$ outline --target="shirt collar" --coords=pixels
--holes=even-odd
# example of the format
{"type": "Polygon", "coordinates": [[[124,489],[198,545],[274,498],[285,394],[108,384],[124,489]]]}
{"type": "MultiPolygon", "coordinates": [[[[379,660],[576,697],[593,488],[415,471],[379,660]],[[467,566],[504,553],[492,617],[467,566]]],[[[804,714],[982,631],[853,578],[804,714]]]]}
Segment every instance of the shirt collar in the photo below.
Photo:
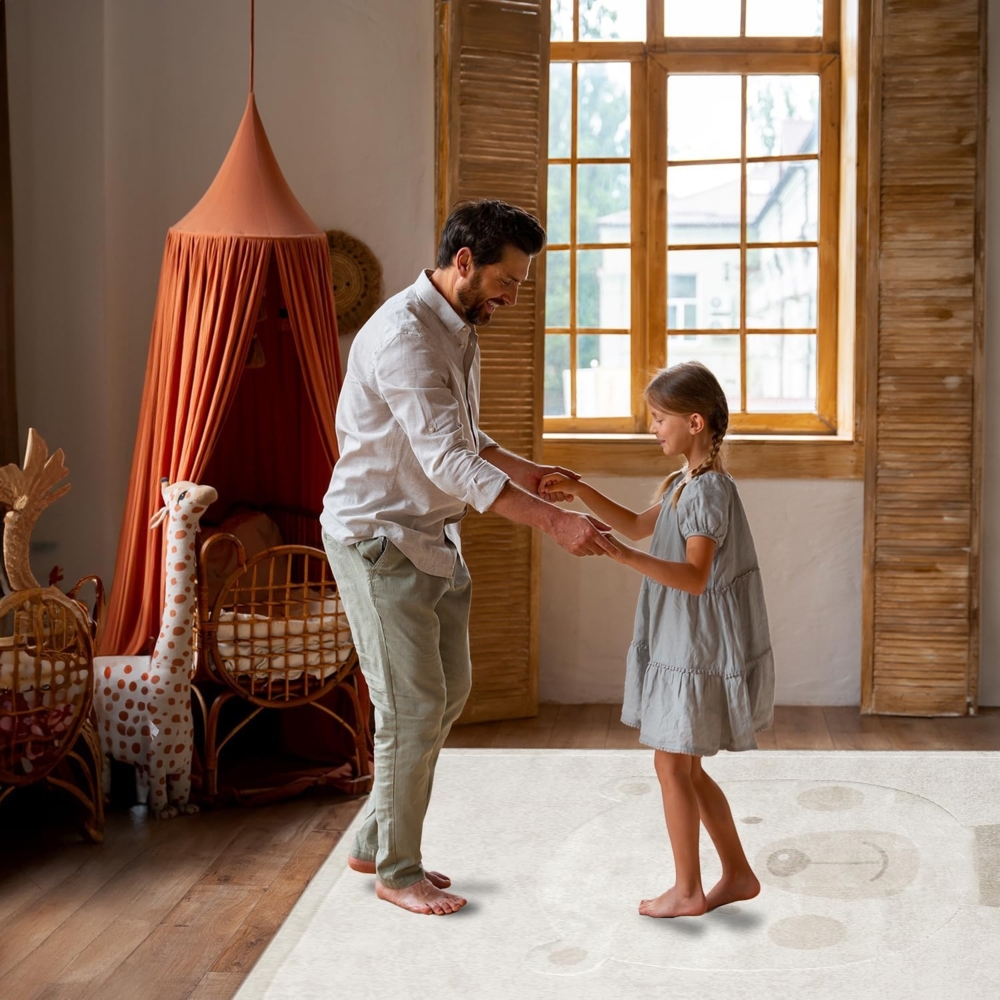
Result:
{"type": "Polygon", "coordinates": [[[448,301],[434,285],[430,278],[432,271],[425,268],[418,277],[415,283],[416,294],[428,305],[441,321],[448,331],[452,333],[460,343],[464,346],[470,334],[475,332],[475,327],[463,320],[448,301]]]}

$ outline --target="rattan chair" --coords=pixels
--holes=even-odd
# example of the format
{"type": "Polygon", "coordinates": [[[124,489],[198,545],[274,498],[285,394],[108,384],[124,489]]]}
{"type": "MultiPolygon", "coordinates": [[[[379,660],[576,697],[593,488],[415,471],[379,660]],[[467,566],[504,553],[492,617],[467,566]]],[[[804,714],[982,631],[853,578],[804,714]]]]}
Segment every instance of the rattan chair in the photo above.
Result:
{"type": "MultiPolygon", "coordinates": [[[[192,694],[204,720],[203,797],[209,801],[228,796],[240,801],[264,801],[296,793],[315,784],[329,784],[353,795],[369,791],[371,783],[372,736],[367,712],[363,711],[359,688],[359,662],[335,581],[323,550],[305,545],[275,545],[247,560],[240,540],[230,533],[213,534],[201,547],[199,562],[199,594],[196,633],[198,664],[192,694]],[[319,713],[346,738],[346,759],[320,761],[313,768],[294,761],[286,770],[256,771],[247,779],[220,778],[220,760],[226,751],[233,762],[241,754],[232,741],[266,710],[284,712],[305,706],[319,713]],[[237,566],[223,582],[213,601],[208,588],[208,567],[219,546],[235,549],[237,566]]],[[[266,759],[280,759],[280,747],[254,747],[266,759]]]]}
{"type": "Polygon", "coordinates": [[[104,834],[103,791],[101,777],[101,751],[91,720],[93,693],[93,640],[91,619],[79,602],[50,587],[15,591],[0,602],[0,804],[16,789],[43,780],[70,793],[85,806],[84,832],[92,841],[102,842],[104,834]]]}

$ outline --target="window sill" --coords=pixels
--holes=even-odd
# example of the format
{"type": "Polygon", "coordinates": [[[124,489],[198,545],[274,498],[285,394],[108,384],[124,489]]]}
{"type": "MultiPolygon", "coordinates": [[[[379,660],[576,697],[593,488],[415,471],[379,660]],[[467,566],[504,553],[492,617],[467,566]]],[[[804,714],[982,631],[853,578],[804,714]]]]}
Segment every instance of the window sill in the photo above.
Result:
{"type": "MultiPolygon", "coordinates": [[[[860,441],[836,437],[802,436],[791,437],[738,435],[727,436],[724,454],[728,470],[737,478],[806,479],[862,479],[864,475],[863,448],[860,441]]],[[[658,475],[657,462],[663,462],[650,435],[622,434],[550,434],[543,434],[543,462],[548,465],[557,465],[588,475],[643,476],[658,475]]]]}

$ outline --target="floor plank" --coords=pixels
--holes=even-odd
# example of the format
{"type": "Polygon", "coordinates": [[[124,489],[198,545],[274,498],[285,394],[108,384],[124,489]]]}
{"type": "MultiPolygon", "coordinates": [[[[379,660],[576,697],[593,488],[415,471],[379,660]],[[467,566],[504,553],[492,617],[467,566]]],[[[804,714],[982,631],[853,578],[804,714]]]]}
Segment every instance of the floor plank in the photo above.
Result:
{"type": "Polygon", "coordinates": [[[786,750],[831,750],[835,748],[834,743],[828,728],[823,708],[818,706],[775,706],[773,730],[777,749],[786,750]]]}

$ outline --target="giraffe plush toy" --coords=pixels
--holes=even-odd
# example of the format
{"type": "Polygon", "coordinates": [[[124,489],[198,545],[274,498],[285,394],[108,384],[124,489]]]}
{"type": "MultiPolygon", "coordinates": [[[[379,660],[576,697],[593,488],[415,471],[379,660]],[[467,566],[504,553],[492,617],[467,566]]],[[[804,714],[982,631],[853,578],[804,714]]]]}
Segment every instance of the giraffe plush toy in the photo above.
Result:
{"type": "Polygon", "coordinates": [[[199,811],[189,802],[194,738],[191,707],[192,655],[196,592],[196,537],[202,513],[218,498],[215,488],[184,481],[169,485],[165,478],[162,482],[163,507],[150,519],[151,530],[165,521],[165,598],[161,627],[152,656],[112,656],[95,658],[95,702],[104,754],[136,766],[140,800],[148,795],[150,813],[157,818],[172,818],[180,812],[191,813],[199,811]]]}

